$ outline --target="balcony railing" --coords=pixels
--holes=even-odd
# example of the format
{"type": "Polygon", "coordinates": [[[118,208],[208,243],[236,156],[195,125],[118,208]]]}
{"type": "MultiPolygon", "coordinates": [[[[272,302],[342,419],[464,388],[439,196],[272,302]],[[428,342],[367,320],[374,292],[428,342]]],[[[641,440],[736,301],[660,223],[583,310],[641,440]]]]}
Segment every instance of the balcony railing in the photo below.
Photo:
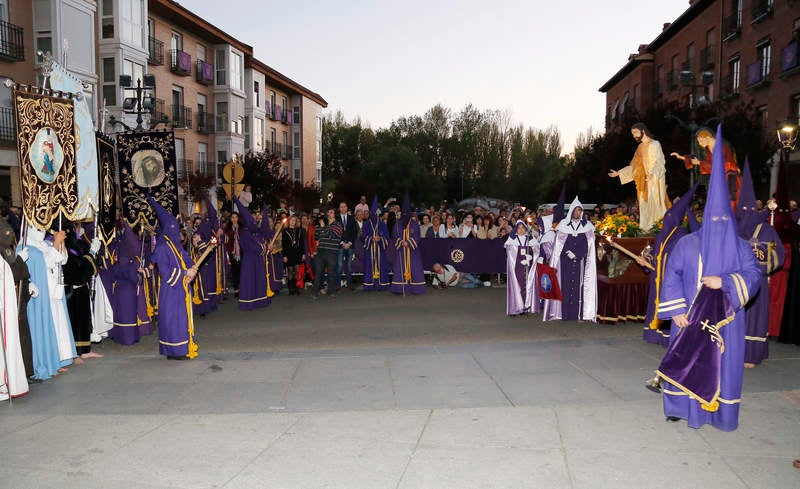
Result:
{"type": "Polygon", "coordinates": [[[769,74],[767,72],[767,68],[765,64],[765,60],[759,60],[752,63],[747,66],[747,84],[748,88],[754,88],[763,85],[768,82],[769,74]]]}
{"type": "Polygon", "coordinates": [[[700,64],[701,70],[706,70],[714,67],[715,63],[715,53],[714,45],[709,45],[701,51],[700,56],[700,64]]]}
{"type": "Polygon", "coordinates": [[[172,124],[173,128],[192,128],[192,110],[188,107],[180,105],[172,105],[170,111],[172,124]]]}
{"type": "Polygon", "coordinates": [[[0,108],[0,146],[16,145],[17,134],[15,125],[14,110],[11,108],[4,108],[0,108]]]}
{"type": "Polygon", "coordinates": [[[741,31],[741,12],[737,13],[734,13],[723,18],[723,40],[731,39],[739,35],[741,31]]]}
{"type": "Polygon", "coordinates": [[[197,126],[196,124],[197,131],[203,134],[210,134],[215,132],[215,115],[205,112],[198,112],[197,115],[197,126]]]}
{"type": "Polygon", "coordinates": [[[202,177],[216,177],[217,173],[217,167],[216,162],[201,161],[197,163],[196,168],[192,175],[192,176],[196,175],[202,177]]]}
{"type": "Polygon", "coordinates": [[[210,85],[214,83],[214,67],[212,64],[205,62],[201,60],[197,60],[196,65],[196,81],[202,84],[206,85],[210,85]]]}
{"type": "Polygon", "coordinates": [[[170,50],[171,58],[170,69],[177,74],[184,76],[191,75],[191,56],[186,52],[179,50],[170,50]]]}
{"type": "Polygon", "coordinates": [[[164,43],[152,36],[148,36],[148,63],[152,65],[164,65],[164,43]]]}
{"type": "Polygon", "coordinates": [[[682,67],[682,71],[685,71],[694,72],[695,63],[695,59],[693,58],[688,58],[687,60],[683,62],[682,67]]]}
{"type": "Polygon", "coordinates": [[[194,173],[193,168],[194,164],[193,160],[187,159],[177,159],[176,162],[177,171],[177,175],[178,179],[186,179],[191,177],[194,173]]]}
{"type": "Polygon", "coordinates": [[[773,12],[773,0],[755,0],[754,5],[751,12],[752,14],[752,23],[757,23],[762,21],[771,16],[773,12]]]}
{"type": "Polygon", "coordinates": [[[678,88],[679,84],[679,70],[670,70],[667,74],[667,88],[670,90],[674,90],[678,88]]]}
{"type": "Polygon", "coordinates": [[[0,21],[0,58],[12,61],[24,61],[25,58],[24,53],[23,28],[5,21],[0,21]]]}

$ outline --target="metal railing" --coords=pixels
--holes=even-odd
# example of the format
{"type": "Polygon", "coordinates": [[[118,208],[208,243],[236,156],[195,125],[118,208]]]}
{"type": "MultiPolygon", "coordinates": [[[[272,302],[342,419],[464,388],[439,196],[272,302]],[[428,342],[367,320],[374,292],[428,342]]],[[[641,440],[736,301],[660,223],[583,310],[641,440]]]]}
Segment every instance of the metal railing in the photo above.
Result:
{"type": "Polygon", "coordinates": [[[0,21],[0,57],[13,61],[24,61],[24,45],[23,28],[5,21],[0,21]]]}
{"type": "Polygon", "coordinates": [[[215,73],[214,66],[211,64],[201,60],[196,60],[196,81],[202,84],[206,85],[210,85],[214,83],[214,77],[215,73]]]}
{"type": "Polygon", "coordinates": [[[205,134],[210,134],[215,132],[215,115],[210,113],[204,112],[197,112],[197,123],[196,128],[198,132],[205,134]]]}
{"type": "Polygon", "coordinates": [[[723,18],[723,39],[728,39],[737,36],[741,31],[741,12],[733,13],[723,18]]]}
{"type": "Polygon", "coordinates": [[[171,121],[174,128],[192,128],[192,110],[188,107],[180,105],[172,105],[170,108],[171,121]]]}
{"type": "Polygon", "coordinates": [[[187,159],[176,159],[177,175],[178,179],[185,179],[189,178],[193,175],[194,171],[194,164],[193,160],[187,159]]]}
{"type": "Polygon", "coordinates": [[[187,53],[181,50],[174,49],[170,51],[170,69],[177,74],[184,75],[189,75],[191,72],[191,56],[187,53]]]}
{"type": "Polygon", "coordinates": [[[14,110],[11,108],[2,107],[4,108],[0,108],[0,145],[6,146],[9,145],[16,145],[17,135],[15,123],[14,110]]]}
{"type": "Polygon", "coordinates": [[[719,87],[720,85],[720,98],[726,98],[738,95],[740,90],[740,85],[737,79],[732,75],[726,75],[728,76],[721,77],[719,87]]]}
{"type": "Polygon", "coordinates": [[[756,23],[761,21],[772,15],[773,11],[773,1],[769,0],[755,0],[751,13],[752,15],[752,22],[756,23]]]}
{"type": "Polygon", "coordinates": [[[688,58],[687,60],[683,62],[682,67],[682,71],[687,71],[694,72],[695,60],[694,58],[688,58]]]}
{"type": "Polygon", "coordinates": [[[148,63],[152,65],[164,65],[164,43],[152,36],[148,36],[148,63]]]}

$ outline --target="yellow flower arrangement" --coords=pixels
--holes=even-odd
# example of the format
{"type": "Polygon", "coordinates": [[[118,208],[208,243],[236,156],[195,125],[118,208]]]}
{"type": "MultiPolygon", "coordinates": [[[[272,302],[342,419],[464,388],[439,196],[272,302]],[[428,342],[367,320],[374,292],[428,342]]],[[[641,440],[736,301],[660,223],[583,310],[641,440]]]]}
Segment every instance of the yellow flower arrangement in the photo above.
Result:
{"type": "Polygon", "coordinates": [[[604,236],[623,237],[636,237],[641,233],[637,222],[633,220],[628,216],[623,214],[617,214],[613,214],[606,217],[596,224],[596,228],[599,233],[604,236]]]}

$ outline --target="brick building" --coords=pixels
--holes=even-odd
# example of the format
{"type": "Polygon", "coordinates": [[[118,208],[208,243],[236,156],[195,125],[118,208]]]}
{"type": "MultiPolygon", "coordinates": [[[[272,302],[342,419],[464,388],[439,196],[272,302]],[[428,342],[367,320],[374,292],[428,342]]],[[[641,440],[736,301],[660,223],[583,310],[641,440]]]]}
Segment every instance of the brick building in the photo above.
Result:
{"type": "MultiPolygon", "coordinates": [[[[630,55],[627,63],[599,89],[606,94],[606,131],[618,129],[620,116],[632,108],[641,113],[670,102],[688,105],[727,99],[752,102],[762,120],[766,137],[775,138],[775,129],[785,121],[797,123],[800,115],[800,64],[798,60],[798,41],[800,37],[800,0],[691,0],[687,10],[671,23],[664,24],[663,30],[649,44],[640,45],[637,52],[630,55]]],[[[793,161],[799,157],[795,152],[793,161]]]]}

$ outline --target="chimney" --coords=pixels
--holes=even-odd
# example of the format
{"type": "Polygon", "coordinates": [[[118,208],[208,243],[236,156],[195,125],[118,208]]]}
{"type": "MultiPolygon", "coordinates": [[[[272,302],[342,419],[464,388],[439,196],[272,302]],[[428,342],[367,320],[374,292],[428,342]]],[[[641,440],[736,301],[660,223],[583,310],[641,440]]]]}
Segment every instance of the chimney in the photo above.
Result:
{"type": "Polygon", "coordinates": [[[671,25],[670,21],[663,24],[662,32],[668,29],[671,25]]]}
{"type": "Polygon", "coordinates": [[[638,53],[641,54],[645,53],[647,51],[648,45],[646,44],[640,44],[638,48],[638,53]]]}

